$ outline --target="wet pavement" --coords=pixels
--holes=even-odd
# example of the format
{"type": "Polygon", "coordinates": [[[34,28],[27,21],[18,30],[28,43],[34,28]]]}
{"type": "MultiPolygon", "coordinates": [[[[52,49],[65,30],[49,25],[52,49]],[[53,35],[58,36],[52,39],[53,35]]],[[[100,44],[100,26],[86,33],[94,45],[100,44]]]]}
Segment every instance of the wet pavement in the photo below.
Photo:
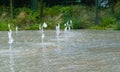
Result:
{"type": "Polygon", "coordinates": [[[61,31],[59,37],[56,37],[56,32],[53,30],[49,30],[51,31],[45,31],[45,37],[42,43],[41,32],[39,31],[18,31],[17,34],[14,30],[12,35],[14,40],[13,44],[9,45],[8,42],[8,36],[7,31],[1,31],[0,34],[0,72],[120,72],[120,31],[116,31],[92,30],[73,30],[69,32],[67,32],[61,31]]]}

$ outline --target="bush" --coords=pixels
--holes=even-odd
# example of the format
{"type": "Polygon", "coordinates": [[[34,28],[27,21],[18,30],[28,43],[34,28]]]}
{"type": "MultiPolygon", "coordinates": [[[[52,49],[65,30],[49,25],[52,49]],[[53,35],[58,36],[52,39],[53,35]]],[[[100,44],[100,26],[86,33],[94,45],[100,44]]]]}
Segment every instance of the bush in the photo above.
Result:
{"type": "Polygon", "coordinates": [[[8,28],[8,24],[12,25],[11,26],[11,29],[14,30],[15,30],[15,28],[14,24],[5,22],[1,22],[0,25],[0,31],[8,31],[9,29],[8,28]]]}
{"type": "Polygon", "coordinates": [[[114,29],[116,30],[120,30],[120,21],[117,21],[115,26],[114,29]]]}
{"type": "Polygon", "coordinates": [[[63,28],[64,24],[62,23],[65,23],[68,19],[69,17],[70,19],[71,14],[70,13],[71,7],[69,6],[64,6],[66,7],[60,6],[53,6],[55,7],[47,8],[44,10],[44,21],[47,22],[48,26],[47,30],[48,29],[55,29],[55,27],[58,23],[61,24],[61,28],[63,28]]]}
{"type": "Polygon", "coordinates": [[[0,6],[0,30],[8,30],[8,26],[7,28],[8,23],[11,23],[12,27],[13,25],[12,29],[15,29],[15,26],[17,26],[20,28],[18,29],[34,30],[38,29],[39,25],[43,23],[44,20],[48,25],[47,29],[55,29],[55,27],[58,23],[61,24],[61,28],[63,29],[64,28],[64,24],[69,20],[72,20],[73,22],[73,28],[76,29],[84,29],[88,28],[93,29],[109,29],[114,28],[119,30],[120,28],[120,24],[118,21],[117,23],[115,22],[120,20],[120,4],[118,3],[115,7],[115,16],[112,15],[110,11],[110,8],[103,9],[99,9],[99,20],[100,24],[99,25],[95,25],[94,21],[95,19],[95,7],[90,7],[78,5],[66,6],[56,6],[45,8],[44,9],[44,18],[41,20],[39,16],[40,16],[40,10],[36,11],[33,11],[29,8],[18,8],[14,9],[14,18],[11,22],[9,11],[9,8],[1,8],[0,6]]]}
{"type": "Polygon", "coordinates": [[[94,20],[94,16],[93,9],[89,8],[90,7],[76,5],[76,7],[75,5],[72,9],[72,16],[73,24],[73,28],[78,29],[83,29],[87,28],[92,24],[94,20]]]}
{"type": "Polygon", "coordinates": [[[8,25],[5,23],[0,23],[0,31],[7,31],[8,29],[8,25]]]}
{"type": "Polygon", "coordinates": [[[11,29],[14,30],[14,25],[11,20],[9,15],[10,14],[6,12],[2,12],[2,14],[0,16],[0,31],[7,31],[8,29],[8,24],[10,24],[11,25],[11,29]]]}
{"type": "Polygon", "coordinates": [[[115,10],[114,8],[115,13],[115,17],[118,19],[120,19],[120,2],[118,2],[115,6],[115,10]]]}
{"type": "Polygon", "coordinates": [[[73,19],[73,28],[76,29],[83,29],[83,27],[84,29],[83,24],[80,19],[73,18],[72,21],[73,19]]]}
{"type": "Polygon", "coordinates": [[[112,17],[110,17],[106,16],[105,18],[104,16],[100,22],[99,26],[104,28],[105,29],[112,28],[112,26],[116,24],[116,18],[112,17]]]}
{"type": "Polygon", "coordinates": [[[118,24],[117,25],[117,30],[120,30],[120,23],[118,24]]]}
{"type": "Polygon", "coordinates": [[[40,20],[36,18],[39,16],[39,11],[35,11],[37,12],[30,10],[32,9],[26,8],[19,8],[15,10],[16,12],[16,16],[14,20],[14,24],[15,24],[21,29],[30,29],[29,25],[30,26],[32,26],[36,23],[41,21],[40,20]]]}

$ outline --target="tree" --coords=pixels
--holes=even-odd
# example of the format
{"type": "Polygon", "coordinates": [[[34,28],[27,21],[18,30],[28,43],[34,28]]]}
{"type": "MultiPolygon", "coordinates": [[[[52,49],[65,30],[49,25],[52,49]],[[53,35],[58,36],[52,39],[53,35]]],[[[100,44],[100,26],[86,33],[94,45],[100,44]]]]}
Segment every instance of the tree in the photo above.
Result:
{"type": "Polygon", "coordinates": [[[96,13],[95,24],[98,25],[99,24],[98,17],[98,0],[96,0],[95,4],[96,2],[96,13]]]}
{"type": "Polygon", "coordinates": [[[40,17],[42,20],[43,16],[43,0],[40,0],[40,17]]]}
{"type": "Polygon", "coordinates": [[[111,11],[114,15],[114,10],[116,3],[120,0],[109,0],[109,4],[111,8],[111,11]]]}
{"type": "Polygon", "coordinates": [[[10,0],[10,9],[11,21],[13,18],[13,0],[10,0]]]}
{"type": "Polygon", "coordinates": [[[91,6],[95,5],[95,1],[97,0],[81,0],[81,4],[82,4],[86,5],[91,6]]]}
{"type": "Polygon", "coordinates": [[[37,10],[38,2],[37,0],[31,0],[31,9],[35,11],[37,10]]]}

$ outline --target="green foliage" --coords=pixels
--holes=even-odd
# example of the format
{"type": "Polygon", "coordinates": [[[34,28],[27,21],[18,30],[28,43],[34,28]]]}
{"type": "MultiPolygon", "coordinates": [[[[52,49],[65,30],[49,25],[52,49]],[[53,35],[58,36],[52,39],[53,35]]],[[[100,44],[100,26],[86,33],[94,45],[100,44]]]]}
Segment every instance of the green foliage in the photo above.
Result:
{"type": "Polygon", "coordinates": [[[0,31],[8,31],[9,29],[8,28],[8,24],[12,25],[11,26],[11,29],[14,30],[15,30],[15,25],[11,23],[3,22],[1,22],[0,25],[0,31]]]}
{"type": "Polygon", "coordinates": [[[72,20],[73,22],[73,28],[76,29],[84,29],[88,28],[93,29],[111,29],[116,28],[114,29],[120,30],[120,23],[116,21],[120,20],[119,19],[120,13],[119,5],[116,6],[115,15],[115,16],[112,15],[109,8],[104,9],[100,9],[99,12],[99,25],[94,25],[95,15],[95,9],[94,7],[90,7],[78,5],[73,5],[71,6],[56,6],[44,8],[44,17],[42,22],[40,18],[39,19],[40,14],[40,10],[36,11],[33,11],[29,8],[14,8],[14,19],[11,21],[9,14],[9,8],[5,8],[5,9],[0,7],[0,10],[3,10],[1,11],[0,12],[0,30],[8,30],[8,26],[7,28],[8,23],[11,23],[12,29],[14,30],[16,25],[17,27],[18,25],[19,29],[26,30],[34,30],[38,29],[39,25],[43,23],[44,20],[48,25],[47,29],[55,29],[55,27],[59,22],[61,25],[62,30],[64,28],[64,24],[69,20],[72,20]]]}
{"type": "Polygon", "coordinates": [[[83,25],[80,19],[77,19],[76,18],[72,19],[73,21],[73,28],[76,29],[83,29],[83,25]]]}
{"type": "Polygon", "coordinates": [[[117,24],[114,26],[115,31],[116,30],[120,30],[120,21],[119,21],[115,23],[117,24]]]}
{"type": "Polygon", "coordinates": [[[14,11],[16,11],[16,15],[14,16],[16,16],[14,20],[14,24],[15,24],[19,27],[21,28],[19,29],[31,29],[27,26],[32,26],[33,25],[38,22],[40,22],[40,20],[36,18],[39,16],[39,11],[35,11],[37,12],[30,10],[32,9],[26,8],[19,8],[14,11]],[[36,21],[37,19],[37,22],[36,21]]]}
{"type": "Polygon", "coordinates": [[[75,5],[72,9],[72,19],[74,23],[72,24],[74,25],[73,28],[78,29],[83,29],[87,28],[93,23],[94,17],[93,9],[89,8],[90,7],[76,5],[76,7],[75,5]]]}
{"type": "Polygon", "coordinates": [[[56,6],[49,8],[45,8],[44,11],[44,21],[46,21],[48,25],[48,29],[55,29],[55,27],[59,22],[61,24],[61,28],[63,28],[64,24],[62,23],[65,23],[68,19],[68,17],[69,19],[71,14],[70,13],[71,7],[69,6],[63,6],[65,7],[61,6],[56,6]]]}
{"type": "Polygon", "coordinates": [[[114,8],[115,13],[115,17],[118,19],[120,19],[120,2],[118,2],[115,6],[115,10],[114,8]]]}
{"type": "Polygon", "coordinates": [[[0,23],[0,31],[4,31],[8,30],[8,25],[5,23],[0,23]]]}
{"type": "Polygon", "coordinates": [[[117,30],[120,30],[120,23],[118,24],[117,25],[117,30]]]}
{"type": "Polygon", "coordinates": [[[105,28],[103,29],[110,28],[111,28],[113,24],[114,26],[116,23],[116,18],[112,17],[110,17],[106,16],[105,18],[104,16],[100,22],[99,26],[105,28]]]}
{"type": "Polygon", "coordinates": [[[100,25],[92,25],[88,28],[91,29],[104,30],[113,29],[117,27],[116,24],[116,18],[114,17],[110,17],[106,16],[102,18],[99,24],[100,25]]]}
{"type": "Polygon", "coordinates": [[[34,24],[30,26],[26,26],[25,29],[28,30],[38,30],[39,28],[39,24],[34,24]]]}
{"type": "Polygon", "coordinates": [[[89,27],[89,29],[94,30],[104,30],[104,28],[99,26],[94,25],[94,26],[89,27]]]}
{"type": "Polygon", "coordinates": [[[13,31],[14,27],[13,29],[14,25],[14,23],[13,25],[8,12],[3,11],[2,13],[1,11],[0,18],[0,31],[4,31],[8,30],[8,24],[11,24],[11,28],[13,31]]]}
{"type": "Polygon", "coordinates": [[[49,8],[45,8],[44,13],[45,17],[46,16],[50,15],[48,16],[54,16],[59,14],[60,12],[61,6],[56,6],[49,8]]]}
{"type": "Polygon", "coordinates": [[[60,11],[60,12],[65,13],[71,12],[72,8],[71,6],[65,6],[61,8],[60,11]]]}
{"type": "Polygon", "coordinates": [[[60,10],[62,14],[63,14],[61,18],[62,18],[62,21],[61,28],[64,29],[64,25],[68,20],[72,19],[72,15],[71,10],[72,12],[72,7],[70,6],[64,6],[66,7],[62,7],[60,10]]]}
{"type": "Polygon", "coordinates": [[[57,23],[61,23],[61,15],[62,15],[60,11],[61,7],[62,6],[56,6],[49,8],[45,8],[44,11],[44,20],[48,25],[47,29],[55,29],[55,27],[57,23]]]}

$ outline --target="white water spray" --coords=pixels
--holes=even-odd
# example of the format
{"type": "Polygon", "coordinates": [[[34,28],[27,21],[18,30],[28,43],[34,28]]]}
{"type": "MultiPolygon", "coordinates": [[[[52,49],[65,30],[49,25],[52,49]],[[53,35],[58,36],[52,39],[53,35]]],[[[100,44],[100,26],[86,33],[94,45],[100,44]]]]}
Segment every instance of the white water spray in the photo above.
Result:
{"type": "Polygon", "coordinates": [[[15,72],[14,67],[14,62],[13,57],[13,53],[11,45],[10,44],[9,52],[10,50],[9,58],[10,58],[9,62],[10,64],[10,68],[11,72],[15,72]]]}
{"type": "Polygon", "coordinates": [[[73,20],[68,20],[70,21],[66,21],[68,22],[64,24],[65,28],[64,29],[65,32],[68,31],[72,30],[70,29],[73,28],[72,21],[73,20]]]}
{"type": "Polygon", "coordinates": [[[70,20],[70,24],[71,28],[73,28],[73,24],[72,20],[70,20]]]}
{"type": "Polygon", "coordinates": [[[56,33],[58,39],[60,32],[60,25],[59,23],[56,27],[56,33]]]}
{"type": "Polygon", "coordinates": [[[42,32],[42,37],[41,35],[42,39],[42,44],[45,36],[44,32],[44,28],[48,27],[46,26],[48,25],[44,22],[41,28],[42,32]]]}
{"type": "Polygon", "coordinates": [[[42,42],[42,60],[43,64],[42,69],[46,69],[43,71],[48,72],[49,72],[48,67],[48,62],[49,58],[48,60],[46,53],[47,49],[44,44],[44,40],[45,36],[44,32],[44,28],[47,28],[47,24],[44,22],[42,26],[39,26],[40,31],[41,29],[42,35],[41,34],[42,42]]]}
{"type": "Polygon", "coordinates": [[[58,53],[62,52],[61,51],[59,43],[59,39],[60,31],[60,24],[57,24],[56,27],[56,32],[57,44],[57,48],[54,50],[58,53]]]}
{"type": "Polygon", "coordinates": [[[39,24],[39,30],[41,30],[41,24],[39,24]]]}
{"type": "Polygon", "coordinates": [[[16,29],[16,33],[18,33],[18,26],[16,26],[15,31],[16,29]]]}
{"type": "Polygon", "coordinates": [[[12,47],[11,46],[14,40],[13,41],[12,35],[12,31],[10,27],[10,24],[8,24],[9,32],[8,33],[8,37],[9,41],[8,39],[9,47],[10,55],[9,53],[10,58],[9,62],[10,64],[10,68],[11,72],[15,72],[14,68],[13,65],[14,67],[13,54],[12,47]]]}
{"type": "Polygon", "coordinates": [[[65,28],[64,29],[65,33],[67,30],[67,24],[64,24],[65,28]]]}
{"type": "Polygon", "coordinates": [[[9,38],[8,43],[11,44],[12,44],[14,40],[12,37],[12,31],[10,27],[10,24],[8,24],[9,31],[8,34],[8,40],[9,38]]]}

